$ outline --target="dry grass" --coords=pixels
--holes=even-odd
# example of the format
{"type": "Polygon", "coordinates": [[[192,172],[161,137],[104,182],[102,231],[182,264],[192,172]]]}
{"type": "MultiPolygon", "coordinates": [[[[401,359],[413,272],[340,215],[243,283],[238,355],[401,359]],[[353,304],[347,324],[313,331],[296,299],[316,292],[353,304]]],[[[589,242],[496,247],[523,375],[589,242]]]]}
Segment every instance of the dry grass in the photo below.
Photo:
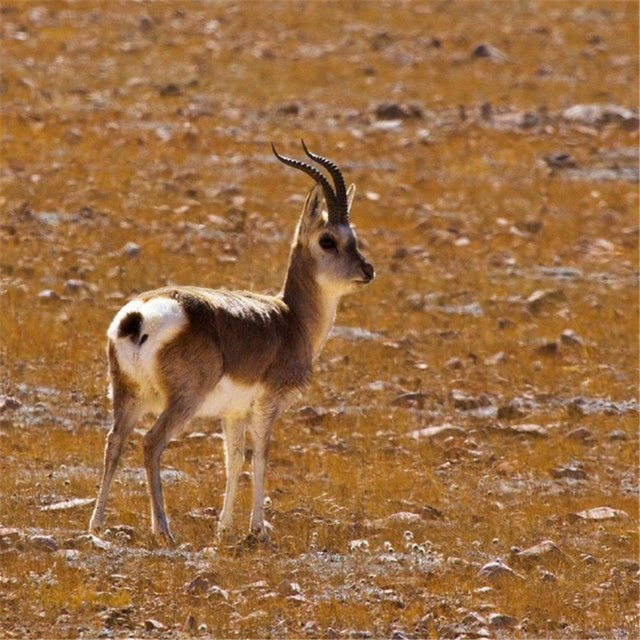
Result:
{"type": "MultiPolygon", "coordinates": [[[[385,2],[133,3],[4,2],[2,10],[1,391],[23,403],[0,414],[0,526],[18,528],[20,540],[0,545],[0,634],[4,637],[184,636],[215,637],[465,637],[486,630],[501,637],[636,637],[638,593],[638,260],[638,185],[620,170],[637,168],[638,130],[621,123],[575,124],[562,119],[561,110],[578,103],[637,105],[638,15],[633,3],[392,3],[385,2]],[[212,554],[215,522],[189,515],[195,508],[220,507],[225,475],[217,424],[198,423],[199,439],[182,438],[164,455],[164,467],[180,473],[165,482],[167,503],[181,550],[164,552],[150,536],[138,430],[112,492],[107,524],[133,527],[132,541],[110,535],[111,550],[95,550],[77,538],[88,522],[88,507],[59,511],[39,510],[56,500],[95,496],[108,417],[103,334],[113,314],[131,294],[171,282],[275,291],[282,280],[293,226],[308,182],[272,161],[269,140],[294,154],[300,137],[341,163],[359,191],[353,216],[379,278],[368,290],[343,302],[337,323],[382,334],[379,340],[332,339],[321,356],[314,384],[277,427],[267,480],[275,548],[221,548],[212,554]],[[375,106],[386,101],[421,104],[426,113],[385,131],[374,114],[375,106]],[[529,547],[547,538],[558,544],[566,559],[519,565],[509,549],[529,547]],[[524,576],[485,585],[476,572],[499,557],[524,576]],[[464,427],[464,434],[424,441],[407,436],[410,431],[447,422],[464,427]],[[600,505],[623,510],[629,518],[577,523],[570,515],[600,505]],[[469,612],[511,614],[516,626],[504,629],[463,621],[469,612]],[[204,572],[229,598],[190,595],[184,586],[204,572]],[[507,426],[535,422],[549,431],[545,439],[508,435],[507,426]],[[484,41],[502,50],[508,60],[471,59],[471,48],[484,41]],[[569,152],[579,169],[550,171],[544,156],[569,152]],[[373,526],[372,522],[403,510],[425,515],[421,521],[373,526]],[[564,297],[535,309],[525,300],[537,290],[560,290],[564,297]],[[489,408],[484,416],[455,406],[454,388],[489,408]],[[53,534],[63,550],[54,553],[31,546],[33,533],[53,534]],[[582,480],[556,479],[551,471],[578,462],[586,474],[582,480]],[[131,240],[142,247],[138,258],[124,258],[120,249],[131,240]],[[313,420],[299,409],[306,404],[329,412],[313,420]],[[416,407],[395,400],[407,392],[420,393],[416,407]],[[566,436],[579,426],[590,430],[588,442],[566,436]],[[520,126],[521,109],[539,118],[537,125],[520,126]],[[566,344],[559,336],[570,328],[583,344],[566,344]],[[542,341],[560,345],[555,355],[537,352],[542,341]],[[426,553],[406,550],[406,530],[426,553]],[[349,551],[354,539],[367,539],[369,551],[349,551]],[[147,619],[160,620],[166,629],[145,630],[147,619]],[[481,104],[491,103],[494,116],[482,119],[481,104]],[[515,403],[523,414],[510,418],[504,408],[515,403]],[[75,278],[88,284],[73,292],[66,283],[75,278]],[[285,580],[300,584],[300,593],[287,592],[285,580]],[[51,301],[38,296],[48,288],[58,295],[51,301]]],[[[248,482],[237,505],[239,527],[248,523],[248,482]]]]}

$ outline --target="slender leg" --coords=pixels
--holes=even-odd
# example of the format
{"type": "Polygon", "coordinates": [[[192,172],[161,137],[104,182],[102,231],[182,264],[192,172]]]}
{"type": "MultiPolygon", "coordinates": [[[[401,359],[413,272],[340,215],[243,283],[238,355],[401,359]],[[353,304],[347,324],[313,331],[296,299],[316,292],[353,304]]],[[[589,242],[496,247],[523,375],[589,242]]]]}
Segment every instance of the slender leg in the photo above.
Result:
{"type": "Polygon", "coordinates": [[[253,473],[253,505],[250,526],[251,531],[258,539],[267,540],[268,536],[265,528],[264,513],[264,495],[266,466],[272,428],[279,412],[277,408],[266,409],[262,407],[257,407],[253,414],[250,429],[253,445],[252,469],[253,473]]]}
{"type": "Polygon", "coordinates": [[[223,507],[220,517],[220,522],[218,532],[219,536],[227,531],[231,528],[233,513],[233,509],[237,491],[239,475],[241,470],[244,459],[244,445],[246,422],[245,420],[238,420],[234,421],[229,419],[223,421],[224,429],[224,434],[226,469],[226,486],[223,507]]]}
{"type": "Polygon", "coordinates": [[[132,430],[142,413],[141,405],[138,399],[131,395],[121,394],[114,396],[114,423],[108,434],[105,448],[103,476],[95,507],[89,525],[89,531],[100,529],[104,522],[105,512],[110,488],[117,466],[125,445],[132,430]]]}
{"type": "Polygon", "coordinates": [[[145,436],[143,440],[144,454],[144,461],[150,499],[152,526],[154,534],[162,536],[170,546],[174,546],[175,542],[171,534],[164,507],[163,494],[160,473],[160,459],[167,444],[186,425],[196,412],[198,405],[170,401],[153,426],[145,436]]]}

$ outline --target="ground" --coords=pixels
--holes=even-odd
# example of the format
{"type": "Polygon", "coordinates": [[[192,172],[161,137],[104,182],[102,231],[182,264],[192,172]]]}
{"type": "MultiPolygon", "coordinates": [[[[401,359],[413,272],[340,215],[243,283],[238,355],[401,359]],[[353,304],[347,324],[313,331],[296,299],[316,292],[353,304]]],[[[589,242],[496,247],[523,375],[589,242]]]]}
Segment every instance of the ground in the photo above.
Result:
{"type": "Polygon", "coordinates": [[[631,2],[127,2],[6,0],[2,5],[1,133],[0,554],[0,637],[154,637],[635,638],[638,634],[638,4],[631,2]],[[168,551],[151,536],[140,449],[147,422],[135,432],[112,491],[105,532],[88,538],[86,529],[100,476],[105,435],[110,423],[105,354],[105,330],[118,308],[134,293],[172,283],[276,292],[284,279],[290,240],[310,179],[276,163],[269,144],[300,158],[299,138],[338,162],[358,190],[352,213],[365,253],[378,270],[376,282],[340,304],[336,332],[320,356],[312,385],[277,425],[268,472],[268,517],[274,527],[271,545],[244,543],[250,504],[248,472],[237,508],[238,544],[217,545],[214,536],[225,482],[219,424],[199,421],[167,451],[163,459],[166,502],[179,547],[168,551]]]}

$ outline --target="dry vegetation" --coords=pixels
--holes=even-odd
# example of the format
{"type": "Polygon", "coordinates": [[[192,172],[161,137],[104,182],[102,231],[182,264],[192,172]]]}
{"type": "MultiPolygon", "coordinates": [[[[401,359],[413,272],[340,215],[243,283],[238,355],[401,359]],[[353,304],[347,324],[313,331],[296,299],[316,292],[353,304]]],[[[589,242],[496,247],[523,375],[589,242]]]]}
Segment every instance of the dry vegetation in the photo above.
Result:
{"type": "MultiPolygon", "coordinates": [[[[638,636],[638,113],[638,12],[632,2],[108,2],[2,2],[2,185],[0,469],[0,636],[5,637],[379,637],[632,638],[638,636]],[[166,497],[179,550],[163,550],[150,536],[138,430],[115,483],[103,538],[83,537],[92,506],[44,507],[95,496],[110,409],[106,397],[105,330],[113,314],[131,294],[171,282],[275,291],[282,280],[291,233],[310,180],[275,163],[269,141],[294,155],[300,137],[340,163],[359,189],[353,216],[379,278],[369,289],[343,302],[338,332],[322,353],[313,385],[278,425],[267,478],[274,546],[214,548],[215,510],[220,508],[224,477],[219,425],[201,422],[164,455],[166,497]]],[[[248,524],[248,482],[238,508],[238,526],[248,524]]]]}

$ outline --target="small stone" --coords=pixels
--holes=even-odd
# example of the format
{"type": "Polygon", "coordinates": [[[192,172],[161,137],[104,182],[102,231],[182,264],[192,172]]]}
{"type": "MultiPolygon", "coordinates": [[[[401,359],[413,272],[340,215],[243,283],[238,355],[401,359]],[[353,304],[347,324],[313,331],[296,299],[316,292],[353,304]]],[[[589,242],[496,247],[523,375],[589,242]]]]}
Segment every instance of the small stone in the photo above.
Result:
{"type": "Polygon", "coordinates": [[[549,559],[558,560],[566,560],[566,556],[552,540],[545,540],[537,544],[524,550],[512,549],[512,559],[520,561],[529,561],[536,562],[549,559]]]}
{"type": "Polygon", "coordinates": [[[539,344],[535,349],[535,353],[539,355],[550,356],[557,355],[559,352],[559,345],[557,341],[553,341],[542,340],[539,344]]]}
{"type": "Polygon", "coordinates": [[[493,613],[488,616],[488,621],[490,625],[496,628],[512,628],[516,626],[518,621],[515,617],[500,613],[493,613]]]}
{"type": "Polygon", "coordinates": [[[459,390],[455,389],[451,391],[451,395],[455,408],[465,411],[470,410],[476,409],[480,406],[480,402],[477,398],[467,395],[459,390]]]}
{"type": "Polygon", "coordinates": [[[6,396],[2,395],[0,398],[0,415],[8,411],[14,411],[22,407],[22,403],[17,399],[11,396],[6,396]]]}
{"type": "Polygon", "coordinates": [[[191,634],[196,630],[197,626],[197,622],[195,616],[190,612],[187,617],[183,626],[183,630],[191,634]]]}
{"type": "Polygon", "coordinates": [[[164,624],[157,620],[153,619],[147,619],[144,623],[145,630],[149,632],[153,631],[164,630],[167,628],[164,624]]]}
{"type": "Polygon", "coordinates": [[[571,345],[584,346],[586,342],[572,330],[568,329],[563,331],[561,335],[561,342],[566,345],[573,346],[571,345]]]}
{"type": "Polygon", "coordinates": [[[547,438],[548,434],[547,430],[539,424],[519,424],[517,425],[513,425],[505,428],[505,432],[514,434],[515,435],[523,435],[533,437],[547,438]]]}
{"type": "Polygon", "coordinates": [[[507,358],[505,352],[498,352],[492,356],[485,358],[484,363],[487,366],[495,366],[502,363],[506,362],[507,358]]]}
{"type": "Polygon", "coordinates": [[[130,241],[125,244],[121,250],[121,254],[130,258],[137,257],[140,253],[140,247],[136,242],[130,241]]]}
{"type": "Polygon", "coordinates": [[[551,290],[537,290],[530,295],[525,302],[528,310],[532,313],[536,314],[539,313],[546,308],[559,304],[567,302],[566,294],[561,289],[553,289],[551,290]]]}
{"type": "Polygon", "coordinates": [[[582,511],[572,515],[578,519],[588,521],[598,521],[614,519],[628,519],[629,515],[625,511],[614,509],[609,507],[603,506],[582,511]]]}
{"type": "Polygon", "coordinates": [[[579,480],[583,480],[588,477],[581,464],[575,464],[573,463],[567,466],[559,466],[551,470],[552,477],[556,479],[563,479],[565,478],[579,480]]]}
{"type": "Polygon", "coordinates": [[[465,431],[462,427],[448,423],[436,426],[428,427],[422,429],[411,431],[408,435],[417,440],[424,439],[429,439],[442,436],[447,437],[449,436],[464,435],[465,431]]]}
{"type": "Polygon", "coordinates": [[[592,434],[590,430],[584,427],[577,427],[571,431],[566,434],[566,438],[570,439],[579,440],[584,442],[588,441],[592,439],[592,434]]]}
{"type": "Polygon", "coordinates": [[[461,359],[457,357],[453,357],[446,361],[443,368],[453,370],[458,370],[463,368],[463,363],[461,359]]]}
{"type": "Polygon", "coordinates": [[[15,528],[0,527],[0,546],[12,546],[16,544],[21,538],[21,532],[19,529],[15,528]]]}
{"type": "Polygon", "coordinates": [[[496,62],[506,62],[508,58],[499,48],[487,43],[479,43],[472,49],[471,56],[473,58],[486,58],[496,62]]]}
{"type": "Polygon", "coordinates": [[[59,547],[57,541],[52,536],[44,535],[34,535],[29,538],[29,542],[34,548],[47,550],[48,551],[53,552],[57,551],[59,547]]]}
{"type": "Polygon", "coordinates": [[[100,538],[92,534],[84,534],[76,537],[76,542],[82,546],[90,548],[104,551],[108,550],[112,547],[111,543],[100,538]]]}
{"type": "Polygon", "coordinates": [[[40,507],[40,511],[53,511],[66,510],[78,507],[82,507],[90,505],[95,502],[95,498],[76,498],[40,507]]]}
{"type": "Polygon", "coordinates": [[[212,585],[207,592],[207,599],[218,599],[226,601],[229,599],[229,593],[225,590],[216,585],[212,585]]]}
{"type": "Polygon", "coordinates": [[[41,291],[37,294],[38,299],[49,302],[52,301],[56,301],[60,299],[60,296],[54,291],[50,289],[46,289],[41,291]]]}
{"type": "Polygon", "coordinates": [[[506,577],[511,578],[518,578],[522,579],[523,577],[512,569],[501,560],[497,559],[486,564],[478,571],[477,576],[484,579],[488,579],[492,581],[498,580],[506,577]]]}
{"type": "Polygon", "coordinates": [[[283,596],[301,595],[302,591],[300,585],[287,579],[283,579],[278,586],[278,593],[283,596]]]}
{"type": "Polygon", "coordinates": [[[628,441],[628,434],[624,431],[620,429],[612,430],[608,435],[608,439],[611,441],[628,441]]]}
{"type": "Polygon", "coordinates": [[[557,578],[556,575],[551,572],[547,571],[543,571],[540,576],[542,581],[545,582],[557,582],[557,578]]]}

